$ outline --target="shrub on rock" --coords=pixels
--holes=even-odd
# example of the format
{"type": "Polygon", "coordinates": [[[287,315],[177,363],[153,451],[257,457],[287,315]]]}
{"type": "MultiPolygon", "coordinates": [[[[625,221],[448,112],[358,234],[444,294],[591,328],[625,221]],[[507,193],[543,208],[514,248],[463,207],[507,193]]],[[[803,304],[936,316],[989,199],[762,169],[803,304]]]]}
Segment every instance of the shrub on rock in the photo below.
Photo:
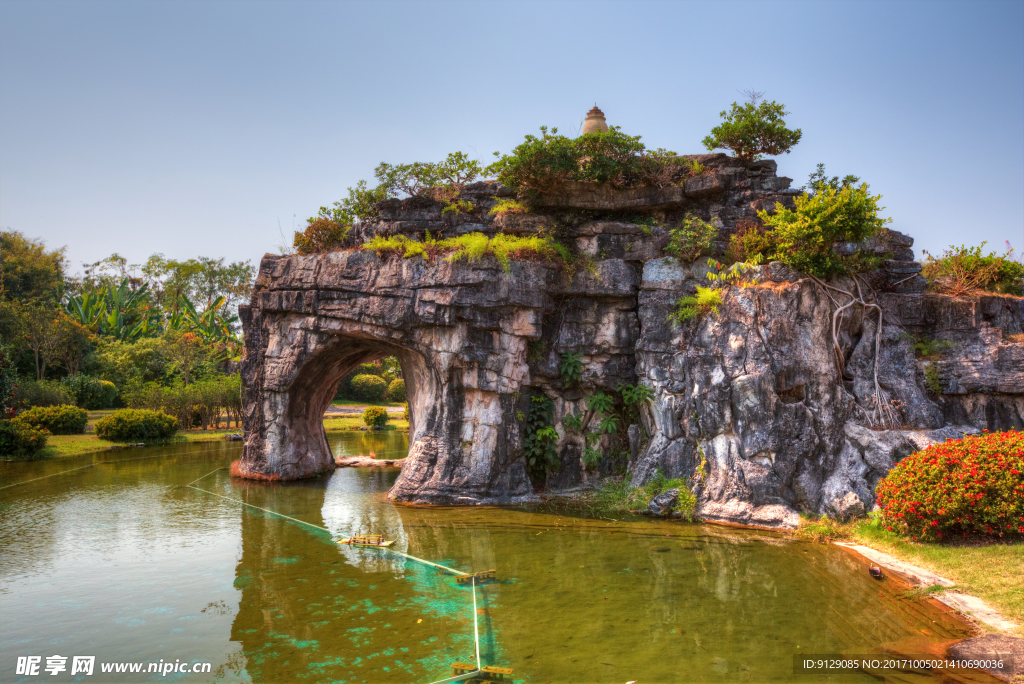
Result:
{"type": "Polygon", "coordinates": [[[791,130],[786,127],[783,117],[788,115],[783,105],[775,102],[759,101],[761,95],[751,93],[751,101],[741,105],[736,102],[732,103],[731,110],[719,113],[724,122],[711,130],[711,134],[705,137],[702,142],[708,150],[723,149],[733,150],[738,158],[750,161],[758,160],[765,155],[777,155],[789,152],[802,138],[802,129],[791,130]]]}
{"type": "Polygon", "coordinates": [[[88,418],[87,411],[72,405],[58,405],[60,406],[37,407],[26,410],[17,416],[16,421],[40,430],[48,430],[51,434],[58,435],[80,434],[84,433],[88,418]]]}
{"type": "Polygon", "coordinates": [[[15,420],[0,420],[0,456],[4,456],[29,460],[36,456],[46,444],[46,437],[44,433],[28,424],[15,420]]]}
{"type": "Polygon", "coordinates": [[[388,388],[387,382],[381,377],[377,375],[362,374],[354,377],[351,382],[351,391],[353,396],[358,400],[372,402],[378,402],[382,400],[388,388]]]}
{"type": "Polygon", "coordinates": [[[1024,432],[1013,431],[962,438],[931,446],[900,461],[875,487],[884,527],[923,540],[942,540],[957,535],[980,535],[1018,538],[1024,535],[1024,432]]]}
{"type": "Polygon", "coordinates": [[[670,230],[670,240],[664,251],[684,263],[691,263],[709,251],[717,234],[716,226],[688,213],[680,226],[670,230]]]}
{"type": "Polygon", "coordinates": [[[389,419],[386,409],[382,407],[372,406],[364,410],[363,417],[364,423],[369,427],[376,429],[381,429],[385,427],[389,419]]]}
{"type": "Polygon", "coordinates": [[[884,207],[879,206],[880,195],[871,195],[865,182],[858,187],[846,186],[838,189],[822,185],[813,195],[805,194],[795,199],[795,209],[791,210],[781,203],[776,203],[774,210],[759,211],[758,216],[771,232],[770,240],[765,241],[765,246],[774,248],[775,253],[767,255],[767,260],[777,260],[796,270],[820,277],[825,277],[839,274],[859,265],[857,257],[845,257],[832,250],[836,242],[861,242],[879,233],[891,219],[880,218],[878,214],[884,207]]]}
{"type": "Polygon", "coordinates": [[[407,389],[404,379],[395,379],[389,384],[387,392],[387,396],[390,401],[399,402],[405,402],[407,399],[407,389]]]}
{"type": "Polygon", "coordinates": [[[156,441],[166,440],[173,436],[179,427],[177,419],[162,412],[142,409],[123,409],[114,412],[110,415],[99,420],[96,425],[96,433],[99,438],[117,442],[156,441]]]}
{"type": "Polygon", "coordinates": [[[344,248],[352,227],[351,225],[345,225],[329,216],[325,208],[321,210],[321,215],[307,220],[308,224],[304,232],[294,232],[293,245],[299,255],[308,255],[332,251],[344,248]]]}

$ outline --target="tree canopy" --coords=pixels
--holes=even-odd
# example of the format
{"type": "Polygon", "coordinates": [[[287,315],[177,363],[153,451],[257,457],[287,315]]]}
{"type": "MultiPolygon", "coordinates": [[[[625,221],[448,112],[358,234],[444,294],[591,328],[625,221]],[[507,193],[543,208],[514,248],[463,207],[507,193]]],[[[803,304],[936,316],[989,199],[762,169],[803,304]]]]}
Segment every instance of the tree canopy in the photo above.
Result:
{"type": "Polygon", "coordinates": [[[42,240],[29,238],[19,231],[0,231],[0,298],[23,301],[58,301],[63,293],[65,275],[67,268],[66,248],[62,247],[55,250],[48,250],[42,240]]]}

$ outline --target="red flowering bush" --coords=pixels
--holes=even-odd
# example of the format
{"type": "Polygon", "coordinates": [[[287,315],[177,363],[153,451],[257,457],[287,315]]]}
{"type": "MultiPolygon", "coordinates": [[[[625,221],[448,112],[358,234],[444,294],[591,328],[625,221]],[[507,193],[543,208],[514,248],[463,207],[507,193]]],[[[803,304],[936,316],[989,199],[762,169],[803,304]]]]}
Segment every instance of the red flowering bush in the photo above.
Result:
{"type": "Polygon", "coordinates": [[[900,461],[875,488],[884,527],[923,540],[944,540],[956,535],[1024,536],[1024,432],[1012,431],[963,438],[931,446],[900,461]]]}

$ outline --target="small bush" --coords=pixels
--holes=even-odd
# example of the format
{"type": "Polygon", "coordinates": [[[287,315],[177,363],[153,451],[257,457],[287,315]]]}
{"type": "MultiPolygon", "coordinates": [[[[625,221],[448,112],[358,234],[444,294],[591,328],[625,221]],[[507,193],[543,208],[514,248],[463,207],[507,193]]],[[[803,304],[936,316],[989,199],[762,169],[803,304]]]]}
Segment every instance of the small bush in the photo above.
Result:
{"type": "Polygon", "coordinates": [[[75,403],[75,398],[66,391],[59,382],[48,380],[38,381],[26,380],[19,383],[15,393],[16,400],[29,407],[40,406],[55,406],[75,403]]]}
{"type": "Polygon", "coordinates": [[[372,188],[362,179],[353,187],[349,187],[347,197],[335,202],[332,208],[321,207],[318,216],[308,219],[307,230],[294,234],[293,245],[300,254],[321,252],[344,247],[354,222],[368,220],[378,216],[377,204],[402,193],[412,196],[423,196],[450,203],[457,197],[467,183],[472,182],[481,172],[481,165],[463,152],[449,154],[445,161],[436,163],[415,163],[394,165],[382,162],[373,171],[378,184],[372,188]]]}
{"type": "Polygon", "coordinates": [[[956,345],[951,341],[934,339],[930,338],[925,335],[911,335],[907,333],[902,333],[899,337],[903,339],[909,339],[913,344],[913,348],[917,357],[927,359],[941,356],[945,351],[955,348],[956,345]]]}
{"type": "Polygon", "coordinates": [[[506,214],[522,214],[529,213],[529,208],[522,203],[516,200],[508,198],[498,199],[496,204],[488,213],[502,216],[506,214]]]}
{"type": "Polygon", "coordinates": [[[745,221],[738,225],[736,233],[731,235],[724,256],[726,263],[749,263],[760,264],[774,256],[776,249],[774,234],[763,227],[758,223],[751,221],[745,221]]]}
{"type": "Polygon", "coordinates": [[[294,232],[293,245],[299,255],[306,255],[331,251],[343,248],[345,245],[352,227],[351,225],[344,225],[330,216],[326,208],[321,208],[321,215],[307,220],[308,224],[304,232],[294,232]]]}
{"type": "Polygon", "coordinates": [[[404,379],[394,379],[389,385],[387,391],[387,397],[390,401],[397,402],[405,402],[407,399],[407,389],[404,379]]]}
{"type": "Polygon", "coordinates": [[[688,213],[679,228],[670,229],[670,240],[664,251],[684,263],[690,263],[696,260],[708,251],[717,235],[717,229],[711,224],[688,213]]]}
{"type": "Polygon", "coordinates": [[[403,420],[408,421],[410,420],[410,409],[409,404],[410,403],[406,402],[403,414],[403,420]]]}
{"type": "Polygon", "coordinates": [[[46,435],[38,429],[17,420],[0,420],[0,455],[14,458],[29,460],[35,457],[46,444],[46,435]]]}
{"type": "Polygon", "coordinates": [[[709,287],[697,286],[695,295],[679,298],[675,304],[675,308],[668,316],[667,321],[681,324],[692,319],[701,317],[709,313],[717,315],[722,302],[719,291],[709,287]]]}
{"type": "Polygon", "coordinates": [[[470,213],[475,209],[475,205],[471,201],[465,200],[453,200],[447,204],[442,210],[442,217],[443,217],[450,213],[457,215],[465,213],[470,213]]]}
{"type": "Polygon", "coordinates": [[[560,471],[561,464],[557,448],[558,434],[553,424],[554,404],[552,400],[543,394],[532,395],[523,445],[523,451],[531,477],[542,481],[548,472],[560,471]]]}
{"type": "Polygon", "coordinates": [[[530,135],[508,155],[502,156],[484,172],[496,176],[501,183],[523,195],[547,191],[564,181],[588,181],[629,187],[640,185],[661,186],[672,182],[676,176],[685,173],[675,158],[675,153],[664,149],[648,150],[638,136],[628,136],[615,126],[604,132],[588,133],[573,139],[559,134],[557,128],[549,130],[541,126],[541,137],[530,135]]]}
{"type": "Polygon", "coordinates": [[[789,114],[780,103],[764,101],[758,104],[759,94],[751,98],[751,102],[740,105],[734,101],[729,112],[723,111],[719,114],[724,122],[711,130],[711,134],[701,141],[709,151],[721,148],[734,151],[737,157],[750,161],[759,159],[764,155],[775,155],[786,153],[800,141],[802,134],[801,129],[792,130],[786,129],[783,117],[789,114]]]}
{"type": "Polygon", "coordinates": [[[836,539],[845,538],[847,534],[838,521],[826,516],[816,518],[806,517],[801,513],[801,520],[796,531],[797,535],[811,541],[826,544],[836,539]]]}
{"type": "Polygon", "coordinates": [[[986,243],[983,242],[979,247],[952,247],[944,252],[942,256],[937,258],[927,254],[922,264],[922,274],[932,289],[942,290],[956,296],[979,290],[1020,295],[1024,289],[1024,263],[1015,260],[1011,248],[1003,256],[992,252],[987,255],[982,253],[986,243]]]}
{"type": "Polygon", "coordinates": [[[30,408],[17,416],[16,420],[37,429],[48,430],[51,434],[58,435],[80,434],[84,433],[88,418],[87,411],[72,405],[58,405],[60,406],[38,407],[30,408]]]}
{"type": "Polygon", "coordinates": [[[119,394],[115,385],[108,381],[80,374],[66,377],[61,380],[61,387],[72,399],[77,406],[90,410],[96,410],[113,408],[119,394]]]}
{"type": "Polygon", "coordinates": [[[878,484],[875,491],[885,528],[922,540],[942,540],[957,535],[980,535],[1018,538],[1024,535],[1024,433],[1014,431],[967,437],[931,446],[900,461],[878,484]]]}
{"type": "Polygon", "coordinates": [[[773,258],[796,270],[820,277],[824,277],[846,272],[858,262],[857,256],[843,257],[832,251],[835,242],[860,242],[879,233],[890,220],[880,218],[877,213],[884,208],[877,205],[882,196],[870,196],[866,182],[859,187],[847,186],[837,189],[824,185],[813,195],[805,194],[795,200],[796,208],[792,211],[780,203],[775,204],[775,212],[761,211],[757,215],[772,231],[775,248],[773,258]]]}
{"type": "Polygon", "coordinates": [[[364,410],[362,417],[366,425],[374,429],[381,429],[385,427],[389,419],[387,411],[383,407],[375,406],[371,406],[364,410]]]}
{"type": "Polygon", "coordinates": [[[383,399],[388,388],[387,382],[381,377],[377,375],[363,374],[354,377],[351,382],[351,391],[354,397],[361,401],[374,402],[378,402],[383,399]]]}
{"type": "Polygon", "coordinates": [[[177,432],[179,420],[162,412],[143,409],[120,409],[96,422],[96,433],[99,438],[115,442],[160,441],[169,439],[177,432]]]}

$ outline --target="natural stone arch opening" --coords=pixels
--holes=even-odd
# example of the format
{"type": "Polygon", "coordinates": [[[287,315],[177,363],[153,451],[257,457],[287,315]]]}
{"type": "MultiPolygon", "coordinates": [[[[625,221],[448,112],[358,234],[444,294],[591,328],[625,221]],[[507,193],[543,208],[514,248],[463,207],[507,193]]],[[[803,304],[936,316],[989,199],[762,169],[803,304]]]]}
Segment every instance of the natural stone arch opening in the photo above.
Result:
{"type": "Polygon", "coordinates": [[[363,364],[389,356],[398,358],[406,384],[410,409],[410,446],[424,441],[430,442],[444,411],[443,390],[439,373],[421,352],[372,337],[320,332],[305,337],[312,353],[288,368],[279,382],[264,386],[258,396],[263,406],[247,407],[267,419],[260,443],[246,446],[236,474],[254,478],[293,479],[312,476],[335,466],[323,425],[323,417],[336,393],[340,381],[363,364]]]}
{"type": "Polygon", "coordinates": [[[288,391],[288,408],[286,419],[292,433],[291,438],[298,450],[303,450],[312,455],[320,469],[332,467],[333,461],[323,428],[323,417],[336,393],[340,381],[363,364],[391,356],[398,358],[407,387],[410,418],[410,444],[418,438],[417,429],[430,422],[429,412],[436,403],[439,381],[436,372],[418,352],[380,341],[342,336],[308,360],[297,373],[288,391]]]}

